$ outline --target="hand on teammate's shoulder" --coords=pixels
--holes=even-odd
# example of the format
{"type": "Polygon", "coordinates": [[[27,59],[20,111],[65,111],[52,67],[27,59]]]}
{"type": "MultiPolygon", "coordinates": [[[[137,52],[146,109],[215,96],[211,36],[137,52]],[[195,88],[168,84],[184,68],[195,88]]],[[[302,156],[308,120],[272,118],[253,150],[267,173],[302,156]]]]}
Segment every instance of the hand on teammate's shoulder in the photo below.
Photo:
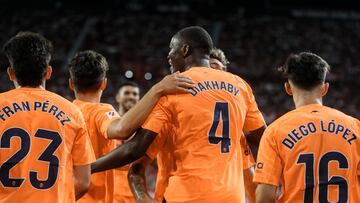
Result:
{"type": "Polygon", "coordinates": [[[182,75],[178,72],[175,72],[175,73],[165,76],[160,82],[156,84],[156,87],[159,88],[160,92],[164,95],[169,94],[191,93],[190,87],[191,89],[194,85],[194,81],[189,77],[182,75]]]}

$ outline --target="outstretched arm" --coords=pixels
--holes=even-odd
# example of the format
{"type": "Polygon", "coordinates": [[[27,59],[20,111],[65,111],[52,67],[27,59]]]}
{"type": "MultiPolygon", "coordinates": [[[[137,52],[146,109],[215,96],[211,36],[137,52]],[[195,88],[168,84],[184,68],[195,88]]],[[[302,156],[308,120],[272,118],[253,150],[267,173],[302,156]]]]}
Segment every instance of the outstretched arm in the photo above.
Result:
{"type": "Polygon", "coordinates": [[[246,140],[249,146],[256,162],[257,158],[258,149],[260,144],[260,142],[261,138],[266,128],[266,125],[263,126],[255,130],[251,131],[250,132],[247,136],[246,134],[246,140]]]}
{"type": "Polygon", "coordinates": [[[146,119],[149,115],[154,107],[161,96],[169,94],[182,93],[190,93],[189,88],[193,87],[194,83],[190,77],[182,76],[177,72],[167,76],[162,80],[158,83],[153,86],[137,104],[126,113],[123,117],[112,122],[108,128],[107,134],[110,139],[127,139],[137,130],[146,119]]]}
{"type": "Polygon", "coordinates": [[[121,167],[134,161],[145,155],[147,149],[153,141],[156,138],[157,134],[149,130],[145,129],[140,129],[131,140],[119,146],[111,152],[97,159],[97,161],[91,164],[91,172],[94,173],[103,171],[116,168],[121,167]]]}
{"type": "Polygon", "coordinates": [[[151,159],[147,156],[143,156],[142,158],[134,162],[131,166],[128,173],[128,179],[129,185],[133,194],[135,198],[138,203],[148,203],[157,202],[151,198],[147,191],[145,174],[145,170],[147,166],[151,163],[151,159]]]}

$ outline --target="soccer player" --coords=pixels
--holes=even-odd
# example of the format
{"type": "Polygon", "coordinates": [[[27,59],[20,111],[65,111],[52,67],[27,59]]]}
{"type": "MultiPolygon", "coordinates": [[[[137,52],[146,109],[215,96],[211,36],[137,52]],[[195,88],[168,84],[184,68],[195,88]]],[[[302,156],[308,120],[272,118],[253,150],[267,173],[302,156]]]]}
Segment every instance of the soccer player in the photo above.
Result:
{"type": "Polygon", "coordinates": [[[118,112],[120,116],[122,116],[132,108],[140,99],[140,89],[138,84],[134,82],[128,81],[123,83],[122,83],[119,88],[115,98],[117,103],[118,103],[118,112]]]}
{"type": "MultiPolygon", "coordinates": [[[[120,116],[122,116],[132,108],[140,99],[140,89],[137,83],[128,81],[122,84],[121,84],[119,88],[115,98],[118,105],[118,111],[120,116]]],[[[135,199],[129,187],[127,175],[129,169],[128,165],[123,167],[115,169],[115,182],[114,203],[126,203],[131,202],[136,203],[135,199]]],[[[118,141],[118,144],[122,144],[124,141],[118,141]]]]}
{"type": "MultiPolygon", "coordinates": [[[[171,174],[174,169],[172,169],[173,165],[171,149],[164,149],[161,151],[159,151],[157,155],[158,171],[156,183],[155,197],[153,198],[157,201],[163,201],[163,197],[168,184],[168,180],[171,174]]],[[[253,179],[254,169],[255,162],[252,156],[248,145],[247,144],[245,136],[241,136],[240,142],[242,147],[242,152],[244,175],[244,182],[245,186],[246,198],[250,203],[255,202],[255,194],[256,184],[253,183],[253,179]]],[[[131,189],[135,195],[139,193],[145,186],[145,168],[151,163],[151,158],[148,157],[154,157],[155,155],[150,152],[147,152],[147,156],[145,156],[131,165],[128,176],[129,182],[131,189]],[[138,184],[134,184],[140,182],[144,185],[138,184]]],[[[217,48],[213,48],[210,53],[210,58],[209,60],[211,68],[219,70],[226,71],[229,63],[223,51],[217,48]]],[[[173,143],[165,143],[164,146],[171,146],[173,143]]],[[[142,201],[140,196],[136,196],[138,201],[142,201]]],[[[150,196],[147,195],[146,199],[150,199],[150,196]]],[[[167,142],[171,142],[168,139],[167,142]]],[[[169,135],[170,137],[173,135],[169,135]]]]}
{"type": "MultiPolygon", "coordinates": [[[[244,172],[244,182],[246,195],[246,199],[251,203],[255,202],[255,197],[256,185],[253,181],[253,178],[255,169],[255,162],[251,153],[251,151],[248,145],[246,140],[246,136],[241,136],[240,142],[242,147],[243,168],[244,172]]],[[[230,63],[229,61],[222,50],[217,48],[213,48],[210,53],[210,64],[211,68],[218,69],[218,70],[227,71],[227,67],[230,63]]]]}
{"type": "MultiPolygon", "coordinates": [[[[70,77],[69,82],[70,88],[74,91],[76,99],[73,103],[79,107],[86,121],[92,145],[97,158],[104,155],[114,149],[117,144],[115,139],[126,139],[131,136],[134,132],[144,121],[149,114],[159,98],[166,93],[180,93],[189,92],[188,88],[192,87],[191,83],[191,79],[175,74],[166,77],[160,82],[151,88],[149,92],[144,97],[135,107],[121,118],[119,116],[112,106],[104,103],[100,103],[101,96],[106,87],[107,80],[106,75],[108,68],[108,64],[105,58],[99,53],[92,51],[84,51],[79,53],[70,61],[69,65],[70,77]],[[126,125],[123,124],[127,121],[126,125]]],[[[114,195],[114,170],[111,170],[97,174],[94,174],[91,178],[91,186],[87,194],[82,197],[78,202],[112,202],[114,195]]]]}
{"type": "Polygon", "coordinates": [[[214,69],[225,71],[227,71],[227,67],[229,64],[230,63],[226,57],[224,53],[221,49],[215,48],[213,48],[210,53],[210,58],[209,63],[210,61],[210,67],[214,69]]]}
{"type": "Polygon", "coordinates": [[[30,32],[21,32],[7,41],[2,50],[9,60],[11,66],[7,69],[10,80],[14,83],[15,89],[0,94],[0,202],[35,202],[39,203],[60,202],[73,202],[87,192],[90,184],[90,165],[95,159],[90,140],[88,136],[84,119],[79,109],[73,104],[64,98],[54,93],[45,90],[45,81],[51,78],[52,68],[49,64],[51,59],[52,46],[51,42],[39,34],[30,32]]]}
{"type": "MultiPolygon", "coordinates": [[[[240,138],[243,129],[252,132],[249,136],[250,144],[257,145],[265,127],[264,119],[257,107],[252,91],[246,82],[239,77],[223,71],[215,70],[210,68],[209,59],[210,52],[213,47],[210,35],[202,27],[194,26],[182,29],[173,37],[170,44],[169,61],[174,71],[182,71],[184,75],[191,77],[195,82],[196,86],[192,88],[192,94],[172,95],[162,97],[142,127],[130,141],[120,146],[109,154],[97,160],[92,166],[92,172],[96,172],[109,169],[127,164],[143,156],[151,144],[157,142],[157,136],[173,135],[165,139],[172,139],[173,145],[168,147],[172,147],[175,169],[170,178],[165,194],[166,202],[245,202],[242,169],[242,162],[240,152],[240,138]]],[[[146,190],[140,192],[140,196],[146,194],[146,190]]],[[[164,144],[158,147],[165,148],[164,144]]]]}
{"type": "Polygon", "coordinates": [[[330,66],[320,57],[310,52],[303,52],[298,54],[290,55],[281,70],[287,79],[285,83],[285,91],[292,96],[296,109],[287,113],[275,121],[267,128],[261,141],[254,180],[259,183],[256,193],[256,201],[260,203],[267,202],[328,202],[360,202],[359,196],[360,154],[360,141],[357,137],[360,133],[360,121],[335,109],[323,106],[322,99],[328,91],[329,83],[325,82],[326,76],[330,66]],[[275,193],[280,182],[282,195],[277,199],[275,193]]]}

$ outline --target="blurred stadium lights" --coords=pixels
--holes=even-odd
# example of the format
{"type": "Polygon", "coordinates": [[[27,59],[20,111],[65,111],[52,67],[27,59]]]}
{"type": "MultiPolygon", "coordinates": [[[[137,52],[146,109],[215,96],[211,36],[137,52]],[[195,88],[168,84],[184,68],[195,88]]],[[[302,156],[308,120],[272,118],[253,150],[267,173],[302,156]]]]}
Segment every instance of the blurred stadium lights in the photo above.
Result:
{"type": "Polygon", "coordinates": [[[125,77],[129,79],[133,78],[134,74],[133,71],[129,70],[128,69],[125,73],[125,77]]]}
{"type": "Polygon", "coordinates": [[[147,80],[151,80],[152,78],[152,74],[148,72],[146,74],[145,72],[144,78],[147,80]]]}

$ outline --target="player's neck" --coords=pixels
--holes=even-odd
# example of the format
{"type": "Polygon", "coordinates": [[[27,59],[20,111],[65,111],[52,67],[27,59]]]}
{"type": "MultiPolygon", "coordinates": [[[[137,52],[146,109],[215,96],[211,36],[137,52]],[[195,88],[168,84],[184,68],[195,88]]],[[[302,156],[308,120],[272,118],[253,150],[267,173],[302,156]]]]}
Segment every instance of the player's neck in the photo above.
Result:
{"type": "Polygon", "coordinates": [[[293,98],[295,105],[296,108],[300,108],[300,107],[312,104],[317,104],[322,105],[322,97],[320,97],[312,93],[301,92],[293,95],[293,98]]]}
{"type": "Polygon", "coordinates": [[[206,56],[198,57],[190,55],[186,61],[186,66],[185,70],[187,70],[193,67],[210,67],[209,58],[206,56]]]}
{"type": "Polygon", "coordinates": [[[75,92],[75,98],[82,101],[93,103],[100,103],[102,94],[102,91],[97,91],[95,92],[85,92],[87,93],[79,92],[75,92]]]}

